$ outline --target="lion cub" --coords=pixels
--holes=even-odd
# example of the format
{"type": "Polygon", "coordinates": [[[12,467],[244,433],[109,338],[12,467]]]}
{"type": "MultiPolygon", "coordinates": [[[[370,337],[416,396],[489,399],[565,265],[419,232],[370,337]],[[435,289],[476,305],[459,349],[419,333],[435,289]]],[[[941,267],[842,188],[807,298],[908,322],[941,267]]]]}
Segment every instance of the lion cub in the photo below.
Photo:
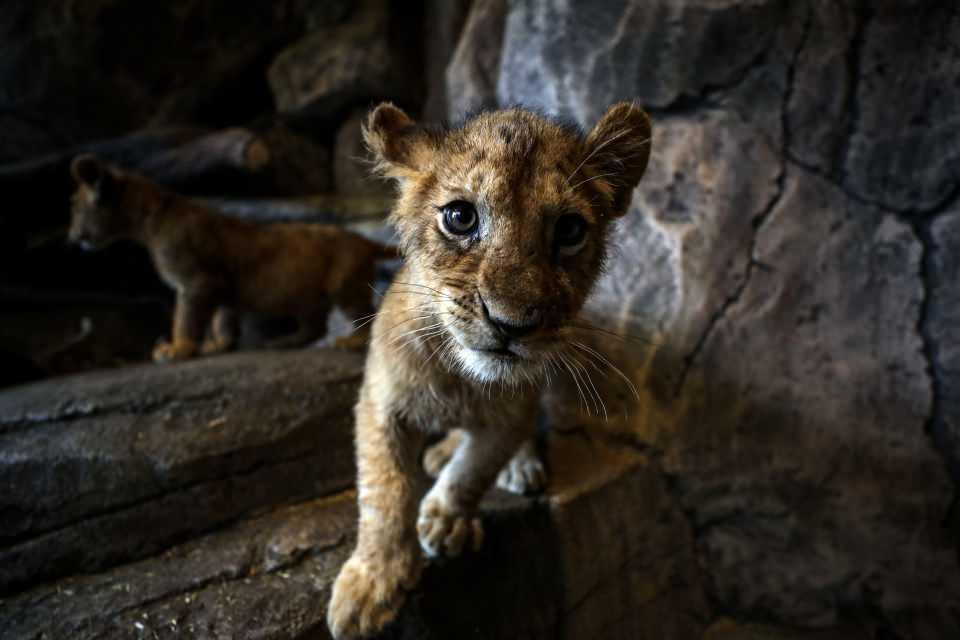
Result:
{"type": "Polygon", "coordinates": [[[417,126],[399,108],[385,102],[371,113],[363,133],[383,175],[397,180],[400,190],[392,216],[406,261],[386,295],[373,327],[364,380],[356,408],[359,521],[357,546],[335,581],[328,611],[328,624],[335,638],[370,636],[393,619],[419,576],[424,556],[453,555],[482,543],[483,530],[477,514],[478,503],[512,455],[529,456],[538,400],[537,386],[547,370],[563,359],[573,322],[604,263],[611,223],[628,210],[631,196],[647,165],[650,147],[650,120],[635,103],[614,104],[587,136],[521,109],[483,113],[453,131],[434,130],[417,126]],[[419,459],[428,435],[460,429],[460,443],[425,498],[419,459]]]}
{"type": "Polygon", "coordinates": [[[335,227],[311,224],[285,224],[263,225],[222,216],[143,177],[111,167],[92,155],[83,155],[74,159],[70,170],[78,186],[73,196],[69,240],[89,249],[101,248],[119,239],[129,239],[146,246],[162,279],[177,292],[171,341],[158,344],[152,355],[157,362],[186,359],[200,353],[208,354],[229,350],[234,344],[234,309],[296,317],[299,326],[295,333],[271,342],[272,347],[296,346],[322,337],[326,333],[327,317],[333,303],[357,317],[373,312],[368,284],[374,280],[375,260],[396,257],[397,251],[335,227]],[[210,337],[200,344],[212,319],[210,337]]]}

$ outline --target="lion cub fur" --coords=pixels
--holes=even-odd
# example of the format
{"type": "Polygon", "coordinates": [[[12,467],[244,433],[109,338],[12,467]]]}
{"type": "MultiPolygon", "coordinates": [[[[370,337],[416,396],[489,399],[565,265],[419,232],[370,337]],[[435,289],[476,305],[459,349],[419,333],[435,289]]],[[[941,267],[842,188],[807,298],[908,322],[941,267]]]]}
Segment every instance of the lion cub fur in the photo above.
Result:
{"type": "Polygon", "coordinates": [[[425,556],[453,556],[482,544],[483,528],[477,514],[478,503],[502,469],[535,456],[529,443],[535,427],[539,384],[568,348],[574,321],[603,266],[613,221],[627,212],[632,194],[646,167],[650,146],[650,121],[640,106],[626,102],[613,105],[587,135],[522,109],[486,112],[449,131],[418,126],[399,108],[384,102],[369,115],[364,134],[381,174],[396,181],[400,190],[392,214],[406,261],[386,294],[373,326],[364,379],[355,411],[359,520],[357,546],[336,579],[327,614],[328,624],[335,638],[369,637],[392,621],[419,577],[425,556]],[[429,435],[458,432],[434,485],[429,488],[419,460],[429,435]]]}
{"type": "Polygon", "coordinates": [[[158,363],[229,350],[235,342],[235,311],[244,310],[297,319],[298,331],[275,340],[267,346],[289,348],[323,337],[332,303],[356,318],[373,312],[368,284],[374,281],[376,260],[396,257],[396,250],[333,226],[310,224],[259,224],[223,216],[142,176],[113,167],[91,155],[81,155],[73,160],[70,171],[78,187],[73,195],[69,240],[88,249],[99,249],[121,239],[136,241],[147,249],[161,278],[177,292],[171,341],[158,343],[152,355],[158,363]]]}

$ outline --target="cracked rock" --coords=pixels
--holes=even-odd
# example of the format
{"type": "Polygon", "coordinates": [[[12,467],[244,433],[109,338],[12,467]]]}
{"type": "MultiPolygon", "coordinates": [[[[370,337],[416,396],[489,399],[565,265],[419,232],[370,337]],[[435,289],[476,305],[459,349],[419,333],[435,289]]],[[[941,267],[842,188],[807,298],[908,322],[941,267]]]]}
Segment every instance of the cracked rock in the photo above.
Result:
{"type": "Polygon", "coordinates": [[[349,486],[353,482],[352,405],[360,381],[362,356],[338,351],[242,353],[197,360],[175,366],[144,365],[51,380],[0,392],[0,485],[14,488],[0,496],[0,565],[0,593],[75,571],[92,571],[155,551],[171,542],[208,530],[264,506],[320,495],[349,486]]]}

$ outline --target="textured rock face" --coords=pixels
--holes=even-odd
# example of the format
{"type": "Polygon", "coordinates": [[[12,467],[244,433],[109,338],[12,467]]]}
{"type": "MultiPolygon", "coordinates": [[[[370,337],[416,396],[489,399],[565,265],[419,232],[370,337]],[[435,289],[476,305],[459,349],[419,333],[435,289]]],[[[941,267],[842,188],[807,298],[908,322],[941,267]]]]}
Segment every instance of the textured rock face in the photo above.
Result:
{"type": "Polygon", "coordinates": [[[304,19],[303,2],[260,0],[239,4],[217,0],[207,2],[177,1],[150,5],[122,0],[97,0],[77,2],[19,0],[5,3],[0,22],[0,124],[5,132],[0,147],[0,160],[7,161],[66,147],[79,142],[118,135],[146,125],[185,121],[233,124],[253,117],[269,106],[270,96],[263,76],[270,56],[279,46],[302,33],[304,19]]]}
{"type": "Polygon", "coordinates": [[[387,0],[364,0],[351,9],[350,20],[312,30],[309,35],[285,50],[270,65],[268,78],[277,108],[281,112],[304,110],[321,117],[337,115],[350,106],[381,97],[418,95],[418,79],[404,72],[412,62],[414,54],[409,45],[417,41],[411,37],[415,32],[410,23],[417,14],[408,7],[394,11],[387,0]]]}
{"type": "MultiPolygon", "coordinates": [[[[674,498],[690,519],[705,580],[703,587],[718,610],[739,620],[783,623],[793,628],[834,633],[845,623],[899,637],[938,638],[960,634],[957,535],[945,525],[960,477],[960,359],[958,355],[960,218],[956,202],[960,129],[954,117],[960,56],[949,44],[960,39],[960,14],[947,3],[786,3],[770,1],[566,3],[559,0],[539,3],[476,3],[448,74],[448,94],[460,82],[462,95],[535,106],[589,127],[615,99],[637,99],[651,110],[655,122],[652,163],[621,229],[612,268],[595,293],[594,309],[614,330],[653,338],[649,348],[614,342],[616,359],[641,386],[643,400],[630,411],[631,436],[657,449],[674,498]],[[481,45],[496,40],[496,24],[502,24],[502,47],[492,53],[481,45]],[[481,60],[493,82],[462,60],[481,60]],[[477,37],[476,23],[494,32],[477,37]]],[[[708,637],[753,637],[748,627],[732,631],[720,620],[708,637]]],[[[451,100],[451,119],[461,106],[451,100]]]]}
{"type": "Polygon", "coordinates": [[[357,353],[306,351],[299,353],[248,353],[197,361],[176,367],[147,366],[51,380],[0,394],[0,485],[15,488],[0,497],[0,562],[3,566],[0,593],[75,572],[89,572],[152,553],[174,542],[230,521],[247,512],[348,487],[353,482],[351,410],[363,362],[357,353]]]}

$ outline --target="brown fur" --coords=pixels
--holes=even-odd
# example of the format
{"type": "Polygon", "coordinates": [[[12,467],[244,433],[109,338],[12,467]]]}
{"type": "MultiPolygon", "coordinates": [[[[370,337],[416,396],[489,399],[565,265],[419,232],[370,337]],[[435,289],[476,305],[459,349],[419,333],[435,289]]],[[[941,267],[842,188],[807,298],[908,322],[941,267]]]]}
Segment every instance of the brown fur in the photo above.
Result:
{"type": "Polygon", "coordinates": [[[611,221],[626,212],[633,189],[645,169],[649,153],[650,124],[644,111],[632,103],[615,104],[586,137],[519,108],[482,114],[454,131],[433,131],[417,126],[398,108],[384,103],[371,114],[364,134],[383,174],[397,180],[401,191],[392,216],[407,259],[386,296],[375,322],[363,385],[355,412],[360,516],[357,546],[335,583],[328,613],[328,623],[336,638],[369,637],[392,620],[419,576],[424,550],[430,555],[455,555],[482,542],[482,528],[476,511],[479,500],[517,450],[520,468],[535,455],[528,443],[534,430],[539,382],[551,367],[563,367],[569,331],[603,264],[611,221]],[[443,229],[443,207],[454,200],[474,203],[481,221],[475,236],[460,238],[443,229]],[[418,461],[427,435],[459,429],[458,439],[447,444],[447,451],[426,461],[436,467],[452,455],[429,492],[418,461]],[[580,214],[588,227],[581,246],[561,249],[554,235],[561,215],[580,214]]]}
{"type": "Polygon", "coordinates": [[[171,341],[159,344],[153,352],[156,361],[177,360],[230,349],[234,341],[234,309],[297,318],[299,330],[270,344],[275,347],[295,346],[324,336],[330,304],[337,304],[355,318],[372,312],[368,284],[374,280],[375,259],[396,256],[396,251],[335,227],[310,224],[284,224],[262,225],[222,216],[143,177],[108,166],[91,155],[77,157],[70,168],[78,186],[73,198],[70,240],[90,248],[100,248],[120,239],[134,240],[147,248],[159,274],[177,293],[171,341]],[[212,319],[209,338],[200,344],[212,319]]]}

